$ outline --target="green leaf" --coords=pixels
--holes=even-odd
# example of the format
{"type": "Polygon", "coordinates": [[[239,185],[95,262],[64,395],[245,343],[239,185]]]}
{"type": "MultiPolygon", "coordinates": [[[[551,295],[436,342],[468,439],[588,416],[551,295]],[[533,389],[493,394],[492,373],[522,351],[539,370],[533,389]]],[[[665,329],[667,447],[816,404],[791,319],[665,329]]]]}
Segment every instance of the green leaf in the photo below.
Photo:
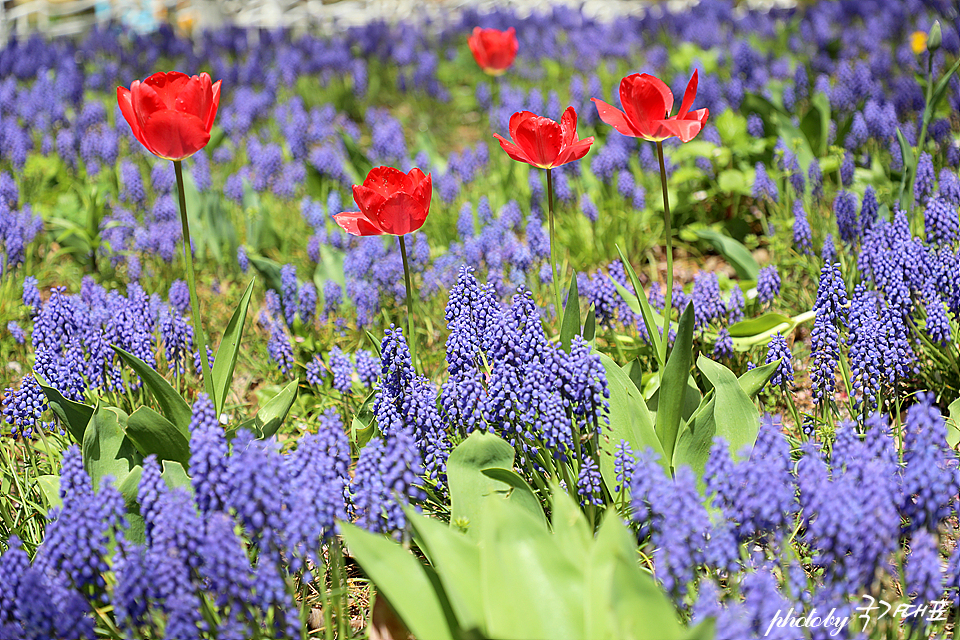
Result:
{"type": "Polygon", "coordinates": [[[351,438],[358,450],[363,448],[371,439],[376,429],[374,422],[375,416],[372,407],[376,395],[376,391],[371,391],[366,397],[354,416],[351,423],[351,438]]]}
{"type": "Polygon", "coordinates": [[[110,345],[113,350],[133,369],[153,394],[164,416],[169,420],[179,429],[183,436],[189,440],[189,425],[191,420],[192,412],[190,407],[170,384],[156,371],[147,364],[132,354],[115,345],[110,345]]]}
{"type": "Polygon", "coordinates": [[[738,379],[741,389],[746,393],[749,398],[754,399],[767,383],[774,374],[781,361],[779,360],[762,365],[746,372],[738,379]]]}
{"type": "MultiPolygon", "coordinates": [[[[271,289],[278,292],[282,290],[280,274],[280,265],[276,261],[257,255],[248,255],[249,261],[257,270],[264,280],[265,289],[269,290],[271,289]]],[[[322,292],[322,288],[317,290],[322,292]]]]}
{"type": "Polygon", "coordinates": [[[948,86],[949,81],[960,68],[960,60],[957,60],[948,71],[948,72],[941,77],[935,86],[931,94],[930,110],[925,111],[925,117],[929,117],[926,113],[934,113],[948,86]]]}
{"type": "Polygon", "coordinates": [[[344,251],[338,250],[322,242],[319,246],[319,259],[313,277],[314,283],[320,293],[324,290],[327,281],[331,280],[339,284],[342,290],[346,291],[346,287],[345,276],[343,267],[346,255],[344,251]]]}
{"type": "Polygon", "coordinates": [[[551,483],[551,522],[554,539],[566,557],[576,562],[587,557],[593,539],[592,530],[578,504],[573,500],[569,494],[562,490],[558,483],[551,483]]]}
{"type": "Polygon", "coordinates": [[[47,508],[47,514],[52,509],[62,506],[62,501],[59,494],[60,480],[60,475],[41,475],[36,478],[37,484],[46,502],[47,508]]]}
{"type": "Polygon", "coordinates": [[[552,535],[524,510],[507,501],[489,498],[483,501],[483,512],[480,524],[480,581],[488,635],[495,638],[529,638],[576,639],[583,637],[584,604],[585,599],[583,558],[570,558],[552,535]]]}
{"type": "Polygon", "coordinates": [[[481,469],[481,473],[508,486],[505,490],[494,490],[493,493],[499,493],[509,500],[517,504],[528,511],[535,517],[541,520],[546,528],[547,520],[540,502],[533,490],[521,476],[511,469],[492,467],[481,469]]]}
{"type": "Polygon", "coordinates": [[[251,280],[247,287],[225,330],[219,346],[211,373],[216,398],[213,399],[217,417],[222,413],[226,397],[231,385],[239,351],[240,343],[250,300],[255,280],[251,280]]]}
{"type": "Polygon", "coordinates": [[[960,442],[960,397],[951,403],[948,408],[949,416],[947,419],[947,443],[949,447],[956,448],[960,442]]]}
{"type": "Polygon", "coordinates": [[[141,406],[128,417],[126,425],[126,433],[143,457],[154,453],[161,460],[171,460],[180,462],[185,467],[189,468],[190,448],[189,442],[171,422],[149,407],[141,406]]]}
{"type": "Polygon", "coordinates": [[[636,292],[633,296],[614,280],[614,284],[624,299],[635,313],[640,313],[643,319],[650,340],[657,358],[659,367],[663,368],[665,361],[665,355],[662,350],[662,342],[658,327],[654,319],[654,314],[646,295],[632,266],[626,258],[618,244],[617,249],[624,267],[636,292]]]}
{"type": "Polygon", "coordinates": [[[162,463],[162,471],[161,476],[168,488],[173,489],[182,487],[187,489],[192,495],[193,491],[193,486],[190,478],[183,466],[178,462],[170,460],[164,460],[162,463]]]}
{"type": "Polygon", "coordinates": [[[459,532],[437,520],[418,514],[411,508],[406,508],[408,518],[419,544],[435,569],[458,622],[465,631],[476,630],[486,636],[485,616],[480,585],[480,550],[476,543],[459,532]]]}
{"type": "Polygon", "coordinates": [[[735,270],[740,278],[748,280],[756,280],[759,272],[759,266],[749,251],[743,244],[731,237],[709,228],[704,228],[693,231],[697,236],[711,243],[714,247],[731,265],[735,270]]]}
{"type": "Polygon", "coordinates": [[[141,465],[136,465],[117,487],[125,501],[126,517],[128,527],[124,535],[127,540],[136,544],[145,544],[145,523],[140,511],[140,506],[138,500],[138,491],[143,469],[141,465]]]}
{"type": "Polygon", "coordinates": [[[667,461],[672,461],[678,438],[684,403],[692,361],[692,344],[694,317],[694,309],[692,301],[687,306],[681,317],[674,345],[662,375],[655,429],[667,461]]]}
{"type": "Polygon", "coordinates": [[[759,323],[755,326],[747,324],[744,329],[737,329],[738,333],[746,333],[752,330],[759,331],[752,335],[732,337],[735,348],[739,350],[746,350],[757,345],[766,345],[774,334],[786,335],[793,331],[798,325],[814,319],[816,313],[812,310],[803,313],[786,319],[786,321],[761,331],[762,327],[759,323]]]}
{"type": "Polygon", "coordinates": [[[776,313],[767,313],[761,316],[741,321],[730,326],[728,330],[731,337],[739,338],[744,337],[752,337],[767,332],[776,327],[782,324],[791,325],[792,321],[789,317],[776,313]]]}
{"type": "Polygon", "coordinates": [[[673,460],[675,469],[684,464],[691,468],[699,479],[709,457],[714,436],[721,436],[728,442],[730,454],[737,456],[747,447],[753,447],[759,428],[759,414],[749,395],[744,391],[735,375],[728,368],[701,355],[696,364],[713,388],[681,434],[673,460]]]}
{"type": "Polygon", "coordinates": [[[59,391],[50,386],[38,373],[34,372],[35,377],[44,394],[51,409],[66,427],[69,434],[75,442],[82,443],[85,430],[94,412],[94,407],[65,398],[59,391]]]}
{"type": "Polygon", "coordinates": [[[573,336],[579,334],[581,330],[581,325],[579,301],[578,287],[577,283],[576,272],[574,271],[570,286],[566,305],[564,310],[560,332],[560,345],[563,350],[569,353],[573,336]]]}
{"type": "Polygon", "coordinates": [[[595,305],[591,304],[584,321],[583,332],[583,336],[584,340],[592,345],[595,345],[596,331],[596,318],[595,305]]]}
{"type": "Polygon", "coordinates": [[[737,169],[729,169],[720,172],[717,178],[717,182],[720,190],[725,193],[730,194],[738,194],[746,196],[752,195],[752,185],[748,177],[744,172],[737,169]]]}
{"type": "Polygon", "coordinates": [[[907,176],[911,175],[915,164],[914,152],[912,148],[903,135],[899,127],[897,127],[896,134],[900,149],[902,161],[903,169],[901,176],[901,181],[898,200],[902,203],[908,188],[907,181],[907,176]]]}
{"type": "Polygon", "coordinates": [[[350,554],[386,597],[403,622],[417,638],[444,640],[454,640],[459,634],[454,620],[448,620],[436,590],[427,576],[421,563],[411,554],[387,538],[367,532],[349,523],[340,522],[341,535],[348,545],[350,554]]]}
{"type": "Polygon", "coordinates": [[[482,470],[492,468],[512,469],[515,453],[511,445],[495,434],[474,431],[450,453],[447,464],[447,472],[451,503],[450,525],[459,526],[464,524],[467,528],[467,535],[474,538],[479,534],[480,507],[483,497],[507,487],[503,482],[482,474],[482,470]]]}
{"type": "Polygon", "coordinates": [[[98,405],[84,434],[81,449],[84,467],[91,479],[93,487],[98,488],[103,477],[110,476],[117,482],[122,482],[134,467],[142,463],[142,458],[132,441],[125,433],[127,422],[127,414],[118,408],[98,405]]]}
{"type": "Polygon", "coordinates": [[[258,411],[255,417],[255,424],[261,438],[265,439],[273,436],[284,422],[298,394],[298,381],[294,380],[288,384],[276,395],[262,407],[258,411]]]}
{"type": "Polygon", "coordinates": [[[669,466],[649,412],[638,388],[625,371],[620,367],[607,355],[600,353],[599,357],[605,369],[609,392],[609,427],[602,427],[602,437],[598,440],[601,451],[600,460],[601,475],[610,494],[615,495],[616,480],[614,466],[614,457],[617,447],[621,441],[626,441],[636,455],[651,447],[658,455],[660,462],[668,472],[669,466]]]}

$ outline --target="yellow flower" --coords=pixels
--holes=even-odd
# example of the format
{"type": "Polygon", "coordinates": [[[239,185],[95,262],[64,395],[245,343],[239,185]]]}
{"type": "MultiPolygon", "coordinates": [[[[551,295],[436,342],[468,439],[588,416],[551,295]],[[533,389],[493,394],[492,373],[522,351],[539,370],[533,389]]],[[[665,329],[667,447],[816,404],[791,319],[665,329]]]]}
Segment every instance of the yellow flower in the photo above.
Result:
{"type": "Polygon", "coordinates": [[[910,37],[910,42],[913,52],[918,55],[926,50],[927,42],[927,33],[923,31],[914,31],[910,37]]]}

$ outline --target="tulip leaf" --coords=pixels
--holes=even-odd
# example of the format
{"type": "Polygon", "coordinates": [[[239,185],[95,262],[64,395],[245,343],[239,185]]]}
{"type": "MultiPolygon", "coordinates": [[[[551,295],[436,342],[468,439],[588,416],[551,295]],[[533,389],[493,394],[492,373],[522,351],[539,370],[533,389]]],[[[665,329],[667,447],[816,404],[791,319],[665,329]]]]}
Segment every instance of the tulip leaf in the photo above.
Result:
{"type": "Polygon", "coordinates": [[[735,323],[728,328],[730,336],[734,338],[749,337],[755,336],[768,331],[782,324],[791,325],[792,321],[789,317],[776,313],[768,313],[756,318],[752,318],[735,323]]]}
{"type": "Polygon", "coordinates": [[[47,399],[50,408],[61,421],[74,441],[82,444],[85,430],[94,412],[94,407],[65,398],[59,391],[50,386],[38,373],[34,372],[34,376],[47,399]]]}
{"type": "MultiPolygon", "coordinates": [[[[654,318],[654,314],[646,295],[633,268],[618,245],[617,249],[623,266],[634,288],[633,296],[614,279],[614,283],[621,295],[634,312],[641,315],[660,368],[664,366],[666,358],[662,350],[661,336],[654,318]]],[[[668,331],[663,332],[668,336],[668,331]]]]}
{"type": "Polygon", "coordinates": [[[480,470],[483,475],[503,483],[510,488],[503,490],[494,490],[494,493],[500,493],[507,499],[512,501],[524,508],[537,518],[541,519],[546,528],[547,521],[541,503],[527,482],[517,473],[511,469],[488,467],[480,470]]]}
{"type": "Polygon", "coordinates": [[[190,443],[170,421],[149,407],[141,406],[128,417],[125,432],[143,457],[154,453],[159,460],[173,460],[181,463],[185,468],[189,466],[190,452],[190,443]]]}
{"type": "Polygon", "coordinates": [[[649,448],[657,453],[659,461],[668,470],[668,461],[641,393],[631,377],[607,355],[602,353],[598,355],[605,370],[610,395],[609,400],[609,425],[601,426],[600,450],[600,471],[608,492],[612,495],[616,494],[616,474],[614,468],[614,457],[617,447],[623,441],[627,442],[636,455],[649,448]]]}
{"type": "Polygon", "coordinates": [[[595,305],[591,304],[583,324],[583,335],[584,341],[589,343],[595,347],[596,331],[596,314],[595,305]]]}
{"type": "Polygon", "coordinates": [[[273,436],[284,422],[298,395],[298,381],[294,380],[288,384],[262,407],[258,411],[254,418],[255,426],[260,438],[265,439],[273,436]]]}
{"type": "Polygon", "coordinates": [[[679,433],[693,355],[692,343],[694,318],[694,307],[692,302],[689,302],[681,317],[674,345],[662,374],[655,429],[667,461],[672,461],[679,433]]]}
{"type": "Polygon", "coordinates": [[[960,397],[951,403],[948,408],[949,416],[946,421],[947,425],[947,443],[949,447],[956,448],[960,442],[960,397]]]}
{"type": "Polygon", "coordinates": [[[211,372],[216,397],[212,399],[214,403],[216,415],[221,416],[226,398],[231,386],[250,299],[255,281],[255,278],[248,285],[225,330],[216,354],[215,360],[211,372]]]}
{"type": "Polygon", "coordinates": [[[745,372],[738,380],[741,388],[751,399],[755,398],[775,373],[777,368],[780,364],[780,360],[776,360],[745,372]]]}
{"type": "Polygon", "coordinates": [[[174,489],[182,487],[187,489],[192,494],[193,492],[193,486],[190,478],[183,465],[176,461],[170,460],[163,460],[161,477],[169,489],[174,489]]]}
{"type": "Polygon", "coordinates": [[[138,489],[143,470],[141,464],[132,468],[130,472],[116,487],[124,498],[126,512],[125,516],[128,526],[123,536],[129,541],[136,544],[145,544],[145,523],[140,511],[140,506],[138,500],[138,489]]]}
{"type": "Polygon", "coordinates": [[[924,118],[931,118],[944,94],[952,77],[960,70],[960,60],[957,60],[951,67],[939,80],[931,93],[930,108],[924,112],[924,118]]]}
{"type": "Polygon", "coordinates": [[[376,395],[376,391],[371,391],[364,400],[351,421],[351,440],[355,445],[358,450],[363,448],[370,440],[377,430],[377,428],[374,420],[375,416],[372,409],[374,399],[376,395]]]}
{"type": "Polygon", "coordinates": [[[482,469],[494,468],[513,469],[515,451],[511,445],[495,434],[474,431],[450,453],[447,464],[447,473],[451,504],[451,512],[450,521],[452,526],[465,527],[469,537],[474,538],[479,534],[480,508],[483,497],[492,493],[511,488],[507,484],[483,474],[482,469]]]}
{"type": "Polygon", "coordinates": [[[320,243],[318,249],[319,255],[319,259],[313,275],[313,280],[318,292],[323,292],[328,281],[336,282],[340,286],[342,291],[346,291],[346,284],[344,270],[345,252],[336,249],[324,243],[320,243]]]}
{"type": "Polygon", "coordinates": [[[164,416],[178,428],[183,436],[189,441],[189,426],[192,415],[192,409],[170,384],[155,370],[137,357],[115,345],[110,345],[113,350],[133,369],[153,394],[164,416]]]}
{"type": "Polygon", "coordinates": [[[573,336],[579,334],[581,330],[581,325],[578,288],[576,272],[574,271],[570,286],[566,304],[563,314],[559,338],[561,347],[565,352],[570,353],[573,336]]]}
{"type": "Polygon", "coordinates": [[[84,468],[90,477],[93,487],[98,488],[103,478],[108,476],[121,483],[134,467],[142,463],[142,457],[133,442],[125,433],[128,415],[119,408],[98,405],[84,434],[81,450],[84,468]]]}
{"type": "Polygon", "coordinates": [[[349,552],[386,598],[415,637],[442,640],[452,640],[459,635],[456,620],[448,618],[436,589],[419,560],[410,553],[386,537],[365,531],[352,524],[339,522],[341,535],[348,545],[349,552]]]}
{"type": "Polygon", "coordinates": [[[899,192],[898,200],[903,203],[908,187],[907,183],[908,177],[911,173],[915,163],[914,151],[903,135],[899,127],[897,127],[896,134],[901,154],[903,170],[901,176],[901,182],[899,192]]]}
{"type": "Polygon", "coordinates": [[[264,285],[267,290],[273,290],[278,292],[282,290],[280,271],[280,266],[276,261],[257,255],[249,255],[248,260],[257,270],[264,279],[264,285]]]}
{"type": "Polygon", "coordinates": [[[43,496],[47,506],[47,514],[51,510],[62,506],[62,500],[59,493],[60,485],[60,475],[41,475],[36,478],[37,485],[43,496]]]}
{"type": "Polygon", "coordinates": [[[709,242],[729,262],[740,278],[748,280],[756,280],[759,273],[759,265],[744,245],[735,239],[712,229],[704,228],[693,231],[698,237],[709,242]]]}

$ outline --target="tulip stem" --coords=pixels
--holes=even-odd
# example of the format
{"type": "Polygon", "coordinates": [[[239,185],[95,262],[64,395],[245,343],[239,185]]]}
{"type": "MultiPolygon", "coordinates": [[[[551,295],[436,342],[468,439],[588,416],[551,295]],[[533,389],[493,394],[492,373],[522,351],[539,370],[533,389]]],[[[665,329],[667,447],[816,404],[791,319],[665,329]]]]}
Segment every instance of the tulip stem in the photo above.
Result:
{"type": "Polygon", "coordinates": [[[187,276],[191,302],[193,327],[196,342],[200,354],[201,366],[205,391],[213,404],[218,405],[214,390],[214,385],[209,369],[206,340],[203,332],[199,301],[196,290],[195,274],[191,248],[191,240],[186,209],[185,193],[181,161],[173,160],[178,188],[179,203],[187,276]]]}
{"type": "Polygon", "coordinates": [[[672,218],[669,203],[668,190],[663,151],[662,141],[656,141],[659,163],[664,213],[666,248],[666,280],[663,333],[661,344],[661,361],[666,363],[672,307],[673,271],[672,240],[672,218]]]}
{"type": "Polygon", "coordinates": [[[417,369],[417,342],[414,330],[414,303],[412,283],[404,237],[404,235],[398,235],[398,237],[405,279],[406,295],[407,304],[408,338],[412,364],[415,370],[417,369]]]}
{"type": "Polygon", "coordinates": [[[552,174],[552,168],[546,168],[547,184],[548,206],[549,236],[550,234],[550,256],[552,272],[552,277],[554,285],[556,303],[556,308],[555,312],[558,320],[562,318],[563,308],[560,287],[560,283],[558,277],[556,255],[556,241],[554,217],[554,206],[552,174]]]}

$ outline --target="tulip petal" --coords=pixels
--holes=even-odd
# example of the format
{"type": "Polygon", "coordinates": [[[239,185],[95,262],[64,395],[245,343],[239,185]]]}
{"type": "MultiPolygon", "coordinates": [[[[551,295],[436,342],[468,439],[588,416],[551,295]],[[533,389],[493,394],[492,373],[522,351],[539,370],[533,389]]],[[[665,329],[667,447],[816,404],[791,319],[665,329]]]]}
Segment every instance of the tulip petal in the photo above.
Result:
{"type": "Polygon", "coordinates": [[[209,142],[210,134],[204,129],[202,121],[196,116],[173,110],[164,110],[153,113],[148,117],[142,130],[143,139],[141,140],[155,155],[172,160],[181,160],[192,155],[201,149],[209,142]]]}
{"type": "Polygon", "coordinates": [[[613,127],[620,133],[627,136],[636,137],[641,137],[640,131],[635,130],[622,111],[596,98],[590,98],[596,105],[600,119],[607,124],[613,127]]]}
{"type": "MultiPolygon", "coordinates": [[[[145,84],[135,80],[131,86],[131,102],[141,135],[145,129],[147,121],[153,114],[168,109],[152,86],[145,84]]],[[[149,149],[151,145],[143,138],[139,138],[149,149]]]]}
{"type": "Polygon", "coordinates": [[[427,212],[413,195],[401,191],[388,198],[377,217],[377,223],[384,232],[393,235],[403,235],[417,230],[423,225],[427,212]]]}
{"type": "Polygon", "coordinates": [[[681,119],[670,118],[672,119],[663,121],[663,125],[671,134],[679,137],[682,142],[687,142],[693,139],[698,134],[702,127],[701,123],[697,120],[681,119]]]}
{"type": "Polygon", "coordinates": [[[364,181],[362,186],[375,191],[385,198],[403,188],[407,176],[404,172],[392,167],[380,166],[372,169],[368,174],[364,181]]]}
{"type": "Polygon", "coordinates": [[[520,125],[530,119],[538,117],[533,112],[527,111],[520,111],[513,114],[510,119],[508,128],[511,139],[515,141],[517,140],[517,131],[520,125]]]}
{"type": "Polygon", "coordinates": [[[366,218],[362,212],[342,212],[333,215],[335,222],[348,233],[355,236],[361,236],[382,235],[385,233],[378,228],[366,218]]]}
{"type": "Polygon", "coordinates": [[[561,118],[560,123],[562,134],[562,143],[565,147],[573,144],[577,142],[577,114],[573,106],[569,106],[564,112],[561,118]]]}
{"type": "Polygon", "coordinates": [[[425,212],[429,213],[432,196],[432,178],[429,173],[417,186],[413,194],[418,201],[425,212]]]}
{"type": "Polygon", "coordinates": [[[166,109],[175,109],[176,101],[177,97],[190,80],[191,78],[185,74],[176,71],[167,73],[159,72],[154,74],[147,78],[143,83],[153,89],[156,93],[159,99],[166,109]]]}
{"type": "Polygon", "coordinates": [[[590,136],[567,147],[561,152],[554,166],[560,166],[583,158],[589,150],[594,140],[594,136],[590,136]]]}
{"type": "Polygon", "coordinates": [[[620,93],[623,112],[634,128],[646,139],[652,133],[651,128],[653,122],[664,119],[672,106],[672,95],[664,83],[655,77],[645,74],[638,76],[630,76],[622,81],[620,87],[620,93]]]}
{"type": "Polygon", "coordinates": [[[563,144],[563,135],[561,126],[548,118],[538,116],[523,123],[518,129],[515,141],[527,154],[536,160],[536,165],[542,168],[546,168],[554,166],[563,144]]]}
{"type": "Polygon", "coordinates": [[[502,148],[508,155],[513,160],[533,165],[536,164],[532,158],[529,158],[521,148],[504,138],[498,134],[494,133],[493,135],[499,142],[502,148]]]}
{"type": "Polygon", "coordinates": [[[125,119],[128,123],[135,137],[139,140],[141,137],[139,124],[133,108],[131,91],[123,87],[117,87],[117,98],[119,107],[125,119]]]}
{"type": "Polygon", "coordinates": [[[220,99],[220,92],[222,80],[219,80],[212,85],[212,94],[210,107],[204,118],[204,125],[206,130],[211,130],[213,125],[214,120],[218,110],[220,99]]]}
{"type": "Polygon", "coordinates": [[[386,198],[391,194],[384,194],[377,190],[367,187],[366,182],[362,185],[353,185],[353,191],[354,199],[361,211],[370,219],[375,219],[378,212],[385,202],[386,198]]]}
{"type": "Polygon", "coordinates": [[[192,77],[184,86],[175,99],[175,110],[193,115],[204,121],[206,117],[212,93],[208,76],[206,86],[199,77],[192,77]]]}
{"type": "Polygon", "coordinates": [[[681,105],[677,115],[678,118],[683,119],[687,114],[696,96],[698,85],[698,71],[695,69],[691,78],[687,85],[681,105]]]}

